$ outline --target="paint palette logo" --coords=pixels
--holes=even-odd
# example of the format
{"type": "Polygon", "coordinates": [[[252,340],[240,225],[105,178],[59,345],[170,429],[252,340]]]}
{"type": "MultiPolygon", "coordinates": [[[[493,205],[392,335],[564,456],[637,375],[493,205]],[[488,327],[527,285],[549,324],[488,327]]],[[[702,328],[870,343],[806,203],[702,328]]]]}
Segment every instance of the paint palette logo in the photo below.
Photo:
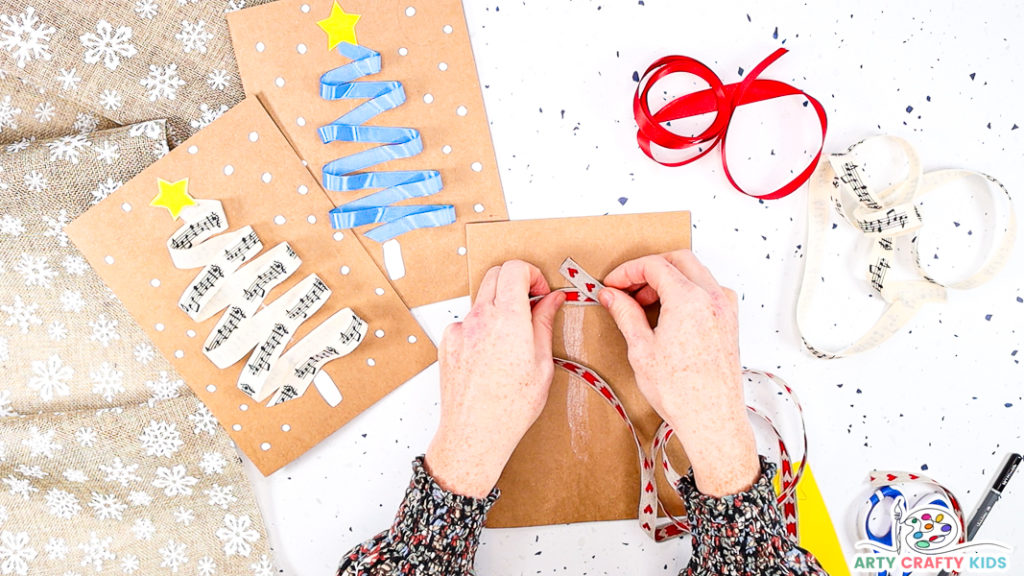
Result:
{"type": "Polygon", "coordinates": [[[962,531],[961,522],[945,507],[940,507],[933,503],[922,507],[918,506],[910,510],[902,523],[904,540],[908,547],[921,555],[929,555],[938,554],[954,546],[959,542],[962,531]]]}

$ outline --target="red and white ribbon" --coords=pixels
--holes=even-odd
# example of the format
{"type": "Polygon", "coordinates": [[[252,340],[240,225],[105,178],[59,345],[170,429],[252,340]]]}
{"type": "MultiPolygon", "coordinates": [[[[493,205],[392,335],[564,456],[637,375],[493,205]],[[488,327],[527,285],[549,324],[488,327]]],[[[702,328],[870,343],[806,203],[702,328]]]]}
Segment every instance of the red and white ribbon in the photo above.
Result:
{"type": "MultiPolygon", "coordinates": [[[[583,365],[570,360],[555,358],[555,366],[577,377],[598,394],[616,411],[631,433],[636,446],[641,479],[638,518],[641,528],[654,540],[659,542],[690,533],[691,526],[686,517],[677,518],[668,513],[658,494],[657,488],[655,459],[660,456],[660,463],[670,485],[677,486],[681,476],[671,465],[664,449],[674,430],[664,421],[657,431],[649,447],[644,446],[629,416],[610,385],[598,373],[583,365]],[[658,523],[659,508],[670,518],[667,522],[658,523]]],[[[807,460],[807,438],[804,425],[803,410],[795,393],[784,381],[771,373],[754,370],[744,370],[743,375],[748,382],[762,381],[779,387],[781,394],[790,400],[797,411],[802,442],[802,458],[794,473],[792,466],[792,458],[780,431],[764,409],[748,405],[749,414],[766,422],[776,437],[780,452],[780,479],[781,489],[778,499],[783,515],[787,533],[794,542],[798,541],[796,485],[800,482],[807,460]]],[[[566,294],[576,294],[575,304],[593,304],[602,285],[569,257],[562,265],[560,272],[575,288],[566,294]]]]}

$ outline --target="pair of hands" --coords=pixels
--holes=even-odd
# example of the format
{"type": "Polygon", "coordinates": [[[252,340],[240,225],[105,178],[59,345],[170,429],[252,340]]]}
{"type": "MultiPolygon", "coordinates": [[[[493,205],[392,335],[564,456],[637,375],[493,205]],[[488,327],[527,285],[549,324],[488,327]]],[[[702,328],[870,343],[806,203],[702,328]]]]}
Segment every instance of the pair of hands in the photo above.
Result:
{"type": "MultiPolygon", "coordinates": [[[[660,416],[672,426],[688,454],[700,492],[720,497],[748,489],[760,472],[752,429],[746,415],[739,362],[737,305],[735,293],[720,286],[689,249],[627,261],[609,273],[597,298],[612,316],[628,344],[628,357],[640,390],[660,416]],[[661,307],[657,328],[652,329],[642,308],[660,301],[661,307]]],[[[554,370],[552,359],[552,325],[555,314],[566,299],[562,292],[552,292],[538,268],[522,261],[511,261],[487,271],[471,310],[463,322],[448,326],[439,349],[441,376],[441,423],[426,455],[426,464],[433,477],[446,490],[481,499],[490,492],[519,441],[536,420],[545,406],[554,370]],[[530,295],[545,295],[531,310],[530,295]]]]}

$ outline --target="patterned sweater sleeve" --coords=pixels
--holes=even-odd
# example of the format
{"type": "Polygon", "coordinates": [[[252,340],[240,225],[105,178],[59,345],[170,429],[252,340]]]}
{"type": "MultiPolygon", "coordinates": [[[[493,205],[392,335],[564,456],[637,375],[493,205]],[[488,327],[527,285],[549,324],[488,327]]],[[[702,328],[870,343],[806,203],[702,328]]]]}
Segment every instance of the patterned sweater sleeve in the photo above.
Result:
{"type": "Polygon", "coordinates": [[[749,490],[717,499],[697,491],[692,472],[681,479],[677,488],[686,505],[693,532],[693,556],[688,566],[681,572],[681,576],[828,576],[817,561],[810,553],[795,545],[787,536],[777,505],[772,483],[776,465],[761,458],[762,474],[749,490]]]}
{"type": "Polygon", "coordinates": [[[498,497],[500,492],[495,488],[485,499],[472,498],[451,493],[440,487],[425,469],[422,456],[413,461],[413,476],[393,524],[390,529],[359,545],[342,557],[337,571],[338,576],[389,576],[393,575],[426,576],[430,575],[461,576],[474,574],[474,560],[486,514],[498,497]]]}

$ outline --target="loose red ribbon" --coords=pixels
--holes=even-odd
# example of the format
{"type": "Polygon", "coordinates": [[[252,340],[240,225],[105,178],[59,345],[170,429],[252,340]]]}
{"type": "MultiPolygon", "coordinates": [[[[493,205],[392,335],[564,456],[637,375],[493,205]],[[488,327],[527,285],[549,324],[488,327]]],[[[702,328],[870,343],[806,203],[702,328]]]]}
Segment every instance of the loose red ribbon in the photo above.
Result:
{"type": "Polygon", "coordinates": [[[720,142],[724,173],[735,189],[749,196],[762,199],[779,199],[793,192],[809,179],[820,159],[827,129],[826,113],[820,102],[805,92],[783,82],[757,78],[766,68],[788,51],[781,47],[757,65],[741,82],[723,85],[719,77],[703,63],[685,56],[667,56],[656,61],[646,70],[637,88],[633,103],[634,115],[638,126],[637,139],[640,147],[649,158],[665,166],[680,166],[694,161],[709,153],[720,142]],[[822,142],[813,160],[791,181],[774,191],[763,195],[751,194],[738,185],[729,170],[725,142],[730,122],[736,108],[743,105],[791,95],[803,95],[816,111],[821,126],[822,142]],[[655,113],[651,112],[648,101],[648,93],[659,80],[676,72],[695,75],[710,85],[708,89],[675,98],[655,113]],[[716,112],[715,119],[707,129],[695,136],[680,135],[663,127],[662,123],[703,114],[716,112]],[[669,150],[681,150],[697,146],[702,147],[697,154],[677,162],[664,162],[654,157],[651,150],[652,143],[669,150]]]}

